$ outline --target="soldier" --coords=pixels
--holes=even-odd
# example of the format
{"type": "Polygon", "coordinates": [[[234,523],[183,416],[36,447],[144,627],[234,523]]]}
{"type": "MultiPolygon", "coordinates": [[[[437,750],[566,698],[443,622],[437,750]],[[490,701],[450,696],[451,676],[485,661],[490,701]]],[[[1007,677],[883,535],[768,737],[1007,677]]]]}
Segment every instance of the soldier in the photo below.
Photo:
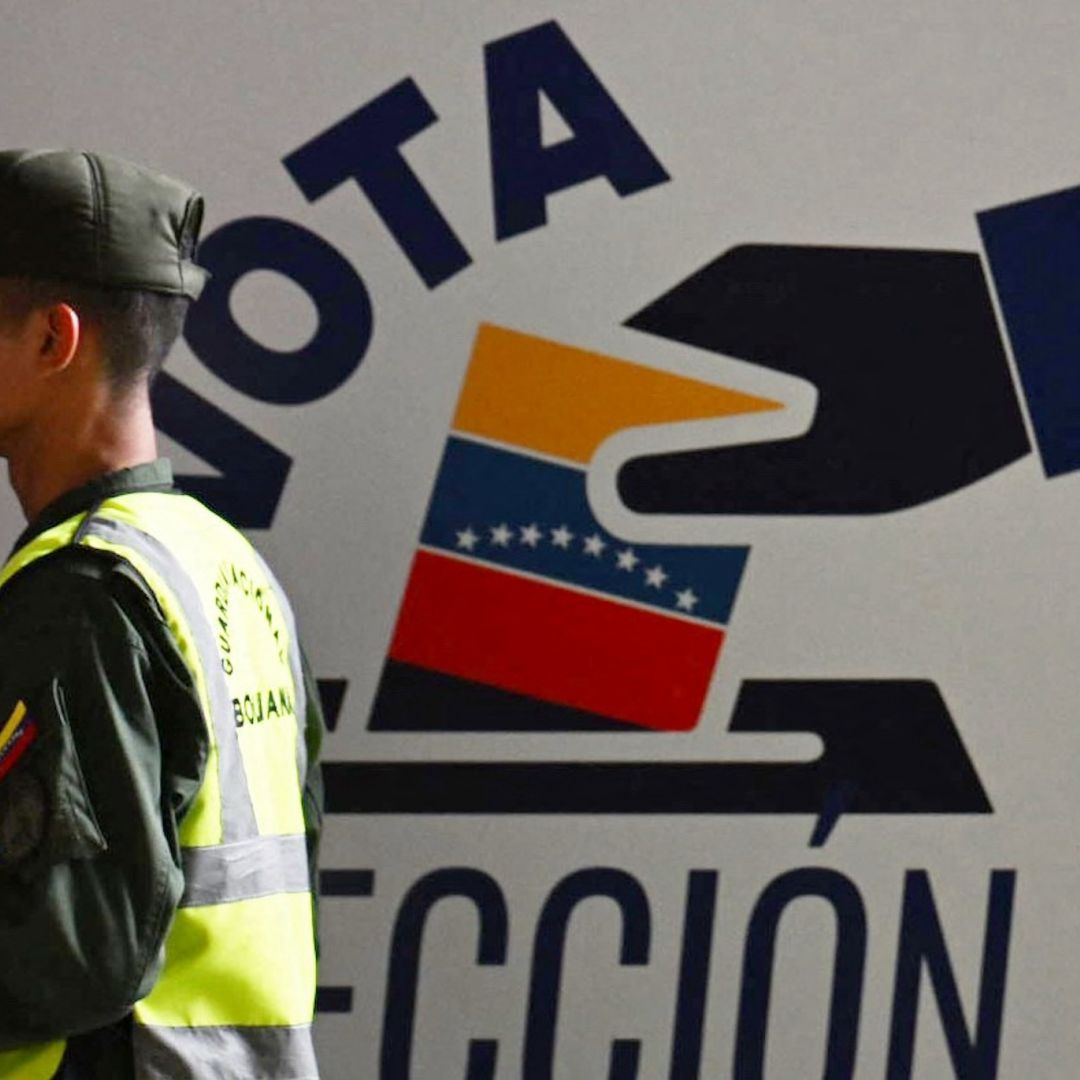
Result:
{"type": "Polygon", "coordinates": [[[202,196],[180,182],[105,155],[65,151],[0,151],[0,451],[28,523],[0,577],[0,1079],[317,1078],[311,1036],[316,970],[315,858],[322,811],[318,755],[324,727],[287,598],[258,554],[232,525],[173,486],[169,463],[158,459],[148,389],[207,275],[193,261],[203,210],[202,196]],[[273,696],[259,723],[237,723],[238,703],[273,696]]]}

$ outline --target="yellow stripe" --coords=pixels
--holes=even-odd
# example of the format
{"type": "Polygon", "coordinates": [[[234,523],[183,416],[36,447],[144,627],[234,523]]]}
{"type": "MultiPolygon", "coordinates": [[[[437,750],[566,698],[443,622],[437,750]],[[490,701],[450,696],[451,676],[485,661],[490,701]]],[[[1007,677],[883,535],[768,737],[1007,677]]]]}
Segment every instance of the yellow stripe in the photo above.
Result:
{"type": "Polygon", "coordinates": [[[18,572],[36,559],[70,543],[84,515],[77,516],[37,536],[12,555],[0,571],[0,586],[4,585],[18,572]]]}
{"type": "Polygon", "coordinates": [[[63,1057],[66,1044],[65,1040],[61,1040],[3,1052],[0,1052],[0,1080],[50,1080],[54,1077],[63,1057]]]}
{"type": "Polygon", "coordinates": [[[472,434],[575,462],[588,463],[601,441],[627,427],[714,418],[783,408],[780,403],[484,323],[479,330],[453,426],[457,432],[472,434]]]}
{"type": "Polygon", "coordinates": [[[0,733],[0,750],[4,749],[21,723],[26,713],[26,704],[20,699],[16,704],[12,712],[0,733]]]}
{"type": "Polygon", "coordinates": [[[274,895],[204,907],[179,908],[165,943],[165,970],[150,994],[134,1006],[135,1023],[168,1027],[233,1026],[278,1026],[310,1023],[313,1017],[316,971],[312,940],[312,906],[309,892],[274,895]]]}

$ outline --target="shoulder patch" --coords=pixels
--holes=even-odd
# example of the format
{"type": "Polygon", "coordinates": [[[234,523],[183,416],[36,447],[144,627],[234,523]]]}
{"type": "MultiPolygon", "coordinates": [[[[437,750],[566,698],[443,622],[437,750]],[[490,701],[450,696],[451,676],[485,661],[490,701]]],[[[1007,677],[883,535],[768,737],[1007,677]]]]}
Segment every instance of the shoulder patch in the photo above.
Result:
{"type": "Polygon", "coordinates": [[[0,781],[2,781],[37,738],[38,726],[35,720],[29,716],[24,702],[19,700],[0,730],[0,781]]]}

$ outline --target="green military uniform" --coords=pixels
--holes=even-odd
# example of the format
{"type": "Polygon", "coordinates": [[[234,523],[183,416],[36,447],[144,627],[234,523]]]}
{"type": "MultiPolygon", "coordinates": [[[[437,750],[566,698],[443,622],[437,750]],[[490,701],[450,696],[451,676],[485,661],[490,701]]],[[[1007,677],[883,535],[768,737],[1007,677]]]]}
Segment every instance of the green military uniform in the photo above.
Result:
{"type": "MultiPolygon", "coordinates": [[[[26,567],[0,589],[0,731],[35,725],[33,746],[7,771],[0,743],[0,1052],[81,1032],[68,1042],[64,1076],[121,1079],[133,1076],[129,1012],[152,988],[162,967],[162,946],[184,888],[179,837],[181,823],[203,781],[209,748],[207,726],[190,670],[146,581],[125,560],[91,548],[68,545],[26,567]],[[28,721],[11,725],[21,702],[28,721]]],[[[16,548],[111,497],[132,492],[173,492],[170,465],[162,461],[107,475],[57,500],[22,534],[16,548]]],[[[312,895],[316,895],[315,856],[321,819],[321,789],[317,764],[305,776],[304,811],[312,895]]],[[[302,722],[309,762],[317,762],[323,727],[318,698],[305,665],[307,710],[302,722]]]]}
{"type": "MultiPolygon", "coordinates": [[[[33,521],[0,573],[0,1080],[202,1080],[207,1077],[313,1080],[319,1075],[311,1037],[315,991],[315,855],[322,812],[317,760],[323,723],[287,600],[267,566],[241,534],[202,504],[172,489],[169,466],[156,462],[111,473],[59,498],[33,521]]],[[[0,276],[61,287],[82,283],[116,298],[128,290],[195,300],[207,276],[194,260],[203,209],[203,198],[186,184],[114,157],[70,150],[0,150],[0,276]]],[[[136,384],[113,382],[123,346],[103,337],[95,354],[77,331],[65,364],[84,363],[118,407],[148,407],[145,380],[159,352],[149,337],[132,348],[136,384]]],[[[144,328],[170,335],[175,325],[143,310],[144,328]]]]}

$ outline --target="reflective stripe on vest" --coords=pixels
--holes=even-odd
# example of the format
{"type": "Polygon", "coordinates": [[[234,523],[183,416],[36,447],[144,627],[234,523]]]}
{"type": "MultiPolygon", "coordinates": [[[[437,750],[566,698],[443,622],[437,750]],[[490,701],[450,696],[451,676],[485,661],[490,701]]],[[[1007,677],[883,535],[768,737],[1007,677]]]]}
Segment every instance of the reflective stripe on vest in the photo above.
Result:
{"type": "MultiPolygon", "coordinates": [[[[179,830],[185,889],[165,942],[163,969],[152,991],[134,1008],[133,1047],[139,1080],[182,1080],[206,1077],[318,1078],[310,1030],[313,1017],[315,978],[311,897],[302,808],[306,763],[304,686],[294,620],[284,595],[268,569],[241,534],[196,501],[177,494],[142,492],[108,499],[87,520],[73,519],[38,537],[14,556],[0,574],[0,587],[19,569],[50,551],[72,542],[118,555],[134,567],[152,591],[194,679],[207,724],[210,752],[203,782],[179,830]]],[[[0,1054],[0,1078],[40,1074],[6,1071],[0,1054]]]]}
{"type": "Polygon", "coordinates": [[[155,1080],[205,1080],[210,1077],[251,1078],[284,1077],[318,1080],[318,1072],[308,1026],[300,1027],[246,1028],[240,1031],[234,1028],[164,1029],[149,1037],[144,1029],[136,1027],[133,1032],[134,1055],[139,1065],[138,1078],[151,1077],[155,1080]]]}
{"type": "Polygon", "coordinates": [[[204,708],[212,719],[220,799],[220,832],[222,843],[256,834],[257,828],[239,746],[234,735],[230,693],[221,667],[213,630],[203,611],[198,589],[179,561],[168,548],[153,536],[135,527],[97,515],[80,529],[86,546],[103,547],[134,562],[129,553],[138,553],[138,568],[145,578],[155,577],[158,582],[150,581],[160,604],[163,598],[163,588],[171,591],[176,601],[167,600],[162,606],[168,618],[178,604],[189,633],[184,635],[180,626],[172,626],[178,638],[191,640],[197,658],[204,708]]]}

